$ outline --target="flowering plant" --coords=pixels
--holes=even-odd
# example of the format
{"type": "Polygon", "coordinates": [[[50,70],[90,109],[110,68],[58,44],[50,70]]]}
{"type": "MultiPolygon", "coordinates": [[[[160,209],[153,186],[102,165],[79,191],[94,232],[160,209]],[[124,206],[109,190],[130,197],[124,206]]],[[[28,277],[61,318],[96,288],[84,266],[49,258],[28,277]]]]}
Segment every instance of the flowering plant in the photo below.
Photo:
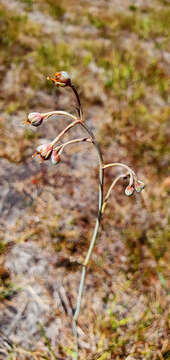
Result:
{"type": "Polygon", "coordinates": [[[57,116],[64,115],[70,119],[71,123],[64,128],[50,143],[45,144],[38,146],[33,157],[38,156],[41,162],[48,160],[51,160],[52,165],[57,165],[61,160],[61,155],[66,147],[73,143],[82,142],[90,142],[95,147],[98,156],[99,170],[99,190],[98,213],[92,239],[87,254],[83,263],[76,308],[73,318],[73,332],[75,340],[75,360],[78,360],[79,354],[77,327],[77,320],[79,315],[84,286],[86,272],[88,265],[96,240],[100,224],[101,218],[105,210],[105,208],[111,193],[114,187],[119,180],[124,177],[129,178],[129,183],[125,190],[125,195],[130,196],[135,192],[140,193],[144,188],[144,183],[138,179],[134,171],[128,166],[122,163],[114,163],[104,164],[101,151],[97,141],[93,133],[85,123],[80,100],[78,93],[71,80],[70,76],[64,71],[55,73],[54,77],[48,77],[47,79],[52,81],[56,86],[63,87],[67,86],[71,88],[76,96],[78,116],[72,114],[64,111],[54,111],[43,113],[34,112],[29,114],[26,123],[33,126],[37,126],[42,125],[43,121],[48,119],[52,116],[56,115],[57,116]],[[103,193],[103,186],[104,170],[110,167],[120,167],[126,171],[116,177],[111,184],[105,196],[103,193]],[[65,134],[71,130],[74,126],[81,126],[86,133],[86,137],[72,139],[59,145],[58,142],[63,139],[65,134]]]}

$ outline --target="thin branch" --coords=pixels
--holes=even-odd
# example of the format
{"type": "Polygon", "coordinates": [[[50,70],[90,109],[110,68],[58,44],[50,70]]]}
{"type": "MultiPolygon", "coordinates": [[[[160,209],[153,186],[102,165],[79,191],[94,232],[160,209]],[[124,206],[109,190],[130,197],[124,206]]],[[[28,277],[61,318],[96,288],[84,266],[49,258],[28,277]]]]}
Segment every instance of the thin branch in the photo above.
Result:
{"type": "Polygon", "coordinates": [[[131,172],[136,179],[136,175],[134,171],[128,166],[123,163],[110,163],[105,165],[104,164],[103,169],[105,169],[110,167],[119,166],[123,167],[129,171],[129,174],[131,172]]]}
{"type": "MultiPolygon", "coordinates": [[[[86,272],[86,268],[92,253],[96,240],[100,224],[101,217],[102,213],[103,197],[103,168],[104,170],[102,156],[99,146],[95,137],[92,131],[80,120],[70,114],[66,112],[52,111],[54,112],[46,113],[46,119],[53,115],[63,115],[74,118],[74,121],[70,124],[55,138],[51,144],[54,146],[65,134],[69,130],[76,125],[79,124],[83,127],[90,136],[92,142],[97,152],[99,165],[99,188],[98,209],[98,213],[94,230],[92,238],[87,255],[83,264],[81,277],[78,294],[76,309],[73,318],[73,333],[75,340],[75,360],[78,360],[78,343],[77,324],[77,320],[79,315],[82,297],[86,272]]],[[[74,87],[74,92],[77,98],[78,103],[80,106],[80,115],[82,120],[82,113],[81,106],[77,92],[74,87]]],[[[76,142],[76,140],[73,140],[67,143],[71,143],[76,142]]],[[[66,142],[65,145],[66,146],[66,142]]]]}
{"type": "Polygon", "coordinates": [[[80,120],[77,120],[75,121],[70,124],[61,132],[60,133],[51,143],[52,146],[54,146],[65,134],[67,132],[76,125],[79,124],[80,124],[80,120]]]}
{"type": "MultiPolygon", "coordinates": [[[[61,145],[57,146],[55,150],[58,150],[60,154],[67,145],[78,142],[83,141],[87,141],[91,142],[94,146],[96,150],[98,158],[99,170],[99,180],[98,203],[98,212],[96,221],[92,237],[87,254],[84,261],[82,265],[82,269],[80,283],[78,293],[77,302],[75,312],[73,318],[73,333],[75,340],[75,360],[78,360],[79,355],[78,347],[79,349],[78,343],[77,322],[80,311],[81,304],[84,287],[86,272],[89,261],[91,257],[92,253],[97,237],[101,219],[101,217],[112,190],[116,184],[118,180],[128,174],[130,176],[130,180],[129,185],[132,185],[134,181],[136,182],[137,178],[135,172],[126,165],[121,163],[112,163],[105,165],[103,165],[102,155],[97,141],[92,131],[84,124],[83,117],[83,113],[81,104],[78,92],[74,86],[71,82],[69,75],[65,72],[55,73],[55,79],[50,78],[52,81],[60,86],[69,86],[72,90],[76,98],[77,103],[78,117],[75,116],[64,111],[53,111],[39,115],[42,115],[42,117],[35,113],[30,114],[29,123],[35,126],[39,126],[44,118],[46,120],[50,117],[54,115],[63,115],[68,117],[73,120],[64,130],[60,132],[58,136],[54,139],[50,145],[52,145],[54,151],[54,147],[61,138],[72,128],[77,125],[81,125],[91,138],[83,138],[71,140],[61,145]],[[105,199],[103,204],[103,183],[104,169],[115,166],[120,166],[126,169],[129,172],[125,175],[121,174],[113,181],[106,195],[105,199]]],[[[138,184],[136,183],[136,191],[139,192],[142,190],[141,184],[138,180],[138,184]]],[[[55,358],[55,355],[52,351],[51,353],[55,358]]],[[[51,347],[49,349],[51,352],[51,347]]]]}
{"type": "Polygon", "coordinates": [[[78,139],[74,139],[60,145],[55,149],[54,150],[58,149],[59,150],[59,154],[61,154],[66,146],[67,146],[74,143],[83,142],[90,142],[91,144],[92,140],[89,138],[76,138],[78,139]]]}
{"type": "Polygon", "coordinates": [[[105,169],[111,167],[119,166],[124,168],[129,172],[130,178],[130,185],[134,184],[133,183],[133,177],[136,181],[137,179],[135,172],[128,166],[122,163],[110,163],[105,165],[104,164],[103,169],[105,169]]]}
{"type": "Polygon", "coordinates": [[[76,121],[77,119],[78,121],[77,117],[72,114],[69,113],[64,111],[56,110],[58,111],[52,111],[47,113],[43,113],[42,116],[44,116],[45,121],[46,120],[51,116],[55,115],[58,116],[63,115],[68,117],[71,118],[76,121]]]}
{"type": "Polygon", "coordinates": [[[102,208],[102,214],[104,213],[105,209],[106,206],[111,193],[111,192],[116,184],[120,179],[125,177],[129,175],[129,172],[125,174],[122,174],[116,177],[109,188],[109,189],[104,199],[103,205],[102,208]]]}
{"type": "Polygon", "coordinates": [[[77,102],[78,106],[77,110],[78,108],[78,113],[81,120],[83,120],[83,113],[81,104],[79,95],[76,89],[72,83],[71,84],[70,86],[76,97],[77,102]]]}
{"type": "Polygon", "coordinates": [[[82,298],[84,287],[85,278],[87,266],[93,250],[96,240],[100,224],[101,216],[102,212],[103,198],[103,164],[102,155],[98,144],[93,133],[92,132],[84,123],[80,122],[80,125],[87,131],[90,136],[95,147],[97,152],[99,165],[99,190],[98,209],[98,213],[95,226],[93,233],[92,239],[84,262],[83,265],[80,282],[78,294],[77,303],[75,311],[73,318],[73,332],[75,340],[75,360],[78,360],[78,342],[77,325],[77,321],[80,311],[80,309],[82,298]]]}

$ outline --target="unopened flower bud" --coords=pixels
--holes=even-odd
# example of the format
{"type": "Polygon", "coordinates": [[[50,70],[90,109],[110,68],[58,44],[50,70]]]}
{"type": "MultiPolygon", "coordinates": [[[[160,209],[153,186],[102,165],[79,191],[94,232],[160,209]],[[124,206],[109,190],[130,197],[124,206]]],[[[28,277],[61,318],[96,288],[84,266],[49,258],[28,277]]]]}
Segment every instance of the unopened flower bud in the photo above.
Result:
{"type": "Polygon", "coordinates": [[[135,180],[135,188],[136,192],[140,193],[143,189],[144,189],[145,185],[142,181],[137,180],[136,182],[135,180]]]}
{"type": "Polygon", "coordinates": [[[59,72],[55,73],[54,78],[50,77],[47,77],[47,79],[53,81],[54,84],[58,86],[65,87],[65,86],[69,86],[71,85],[71,81],[70,77],[68,73],[64,71],[59,72]]]}
{"type": "Polygon", "coordinates": [[[28,119],[26,123],[30,124],[34,126],[38,126],[41,125],[41,124],[43,120],[43,118],[42,114],[41,114],[37,112],[33,112],[28,115],[28,119]]]}
{"type": "Polygon", "coordinates": [[[125,195],[129,196],[133,195],[134,191],[134,187],[132,185],[128,185],[125,189],[125,195]]]}
{"type": "Polygon", "coordinates": [[[53,146],[50,144],[45,144],[38,146],[38,147],[35,154],[31,157],[35,157],[37,154],[41,159],[41,161],[48,160],[51,156],[53,150],[53,146]]]}
{"type": "Polygon", "coordinates": [[[60,162],[61,159],[59,154],[58,151],[59,150],[53,150],[51,156],[51,161],[53,165],[55,165],[60,162]]]}

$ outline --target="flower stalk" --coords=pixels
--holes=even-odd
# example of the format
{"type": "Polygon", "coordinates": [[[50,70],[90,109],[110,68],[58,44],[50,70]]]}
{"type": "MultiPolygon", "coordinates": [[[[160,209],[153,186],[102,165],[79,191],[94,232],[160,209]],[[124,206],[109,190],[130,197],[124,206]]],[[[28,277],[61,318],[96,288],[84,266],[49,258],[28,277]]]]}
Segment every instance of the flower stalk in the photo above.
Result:
{"type": "Polygon", "coordinates": [[[80,142],[88,142],[92,144],[96,151],[98,160],[99,174],[98,204],[98,211],[95,225],[91,241],[84,261],[82,265],[82,269],[75,312],[72,320],[73,328],[73,333],[75,341],[75,355],[74,359],[78,360],[79,356],[79,352],[77,328],[77,322],[80,310],[84,287],[86,274],[89,262],[96,242],[102,216],[105,210],[106,205],[113,189],[118,181],[122,178],[129,176],[129,184],[125,190],[125,194],[129,196],[135,191],[140,193],[144,187],[144,183],[138,180],[134,171],[126,165],[121,163],[112,163],[104,165],[101,151],[98,143],[93,133],[85,123],[83,117],[83,112],[78,92],[72,83],[69,75],[65,71],[54,74],[54,77],[49,77],[48,80],[51,80],[56,86],[65,87],[67,86],[71,88],[76,98],[77,103],[78,117],[65,111],[52,111],[45,113],[32,113],[28,115],[27,123],[33,126],[38,126],[42,124],[42,122],[47,120],[53,116],[66,116],[73,121],[63,129],[50,143],[42,145],[38,147],[34,156],[38,155],[42,161],[51,159],[52,164],[56,165],[60,162],[62,153],[67,146],[73,144],[80,142]],[[121,167],[126,170],[126,173],[118,175],[113,181],[106,194],[105,199],[103,196],[103,188],[104,170],[107,168],[116,166],[121,167]],[[57,144],[64,136],[68,132],[77,125],[81,126],[82,130],[86,132],[87,136],[85,137],[73,139],[58,145],[57,144]]]}

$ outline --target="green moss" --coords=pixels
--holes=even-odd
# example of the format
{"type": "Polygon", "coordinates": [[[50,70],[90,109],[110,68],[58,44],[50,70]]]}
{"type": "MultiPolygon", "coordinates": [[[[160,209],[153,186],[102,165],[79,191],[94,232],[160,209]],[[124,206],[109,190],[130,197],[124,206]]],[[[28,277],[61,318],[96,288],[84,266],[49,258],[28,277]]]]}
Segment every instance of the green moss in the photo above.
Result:
{"type": "Polygon", "coordinates": [[[141,38],[147,39],[162,36],[168,37],[169,35],[169,30],[170,10],[162,8],[159,12],[156,9],[147,7],[149,8],[143,9],[134,9],[137,11],[128,14],[122,13],[116,14],[116,16],[119,20],[118,23],[117,28],[124,30],[127,30],[136,34],[141,38]]]}
{"type": "Polygon", "coordinates": [[[36,0],[19,0],[22,2],[27,5],[27,6],[26,10],[29,11],[31,11],[33,9],[33,5],[34,5],[36,0]]]}
{"type": "Polygon", "coordinates": [[[137,224],[131,224],[128,228],[123,231],[122,234],[129,250],[129,254],[131,261],[133,260],[135,261],[134,265],[135,265],[135,263],[137,268],[140,263],[140,256],[141,258],[140,249],[140,243],[145,241],[146,237],[146,235],[142,228],[141,227],[136,225],[137,224]]]}
{"type": "Polygon", "coordinates": [[[169,38],[169,34],[170,12],[169,8],[162,7],[159,11],[154,7],[149,6],[145,7],[138,7],[133,4],[129,6],[129,12],[122,12],[110,11],[110,13],[106,13],[105,11],[98,11],[97,16],[87,12],[88,21],[99,30],[101,31],[103,35],[109,37],[114,38],[116,34],[121,31],[126,31],[131,32],[139,36],[140,39],[156,39],[160,37],[169,38]]]}
{"type": "MultiPolygon", "coordinates": [[[[167,284],[167,282],[165,278],[161,272],[159,270],[157,273],[159,279],[162,286],[166,288],[167,284]]],[[[162,310],[160,306],[158,308],[158,312],[161,313],[162,313],[162,310]]]]}
{"type": "Polygon", "coordinates": [[[31,128],[26,128],[24,131],[24,138],[28,140],[33,140],[38,138],[42,135],[38,134],[38,132],[33,132],[31,128]]]}
{"type": "Polygon", "coordinates": [[[137,83],[143,80],[144,76],[142,63],[146,62],[145,61],[144,54],[141,54],[140,49],[137,49],[135,53],[132,53],[126,50],[115,50],[111,51],[109,55],[105,56],[103,55],[97,58],[97,62],[98,66],[104,69],[104,74],[103,78],[105,83],[106,90],[113,90],[115,95],[119,96],[125,96],[128,87],[133,83],[137,83]]]}
{"type": "Polygon", "coordinates": [[[64,234],[60,232],[56,226],[50,225],[49,224],[48,228],[51,238],[57,238],[61,240],[59,241],[64,241],[66,238],[64,234]]]}
{"type": "Polygon", "coordinates": [[[133,11],[134,13],[137,9],[137,6],[136,6],[133,4],[129,6],[129,10],[133,11]]]}
{"type": "Polygon", "coordinates": [[[169,118],[169,109],[165,106],[158,110],[160,111],[155,112],[154,107],[151,111],[144,103],[144,99],[139,101],[126,104],[119,109],[113,112],[113,116],[112,123],[104,124],[101,130],[102,145],[105,144],[108,146],[109,142],[112,143],[113,138],[119,143],[121,147],[132,150],[130,151],[133,161],[137,161],[140,168],[147,166],[150,166],[150,172],[153,174],[160,173],[168,176],[168,154],[170,150],[170,144],[168,140],[168,131],[167,133],[169,118]]]}
{"type": "Polygon", "coordinates": [[[86,66],[90,64],[93,58],[93,55],[89,52],[88,54],[83,57],[82,62],[83,65],[86,66]]]}
{"type": "Polygon", "coordinates": [[[1,36],[0,49],[1,53],[0,64],[4,63],[7,65],[12,63],[10,62],[21,63],[26,55],[28,53],[34,48],[35,44],[35,38],[40,35],[40,26],[36,24],[30,22],[27,15],[22,15],[16,14],[0,5],[0,28],[1,36]]]}
{"type": "Polygon", "coordinates": [[[57,0],[41,0],[37,1],[37,3],[38,6],[40,11],[44,12],[44,13],[49,15],[55,19],[59,20],[59,21],[63,20],[63,17],[66,11],[64,7],[61,5],[61,1],[57,0]]]}
{"type": "Polygon", "coordinates": [[[6,250],[7,244],[0,240],[0,255],[2,255],[6,250]]]}
{"type": "MultiPolygon", "coordinates": [[[[55,359],[53,360],[57,360],[57,359],[54,352],[51,344],[51,340],[47,337],[45,328],[44,328],[40,322],[38,322],[38,326],[40,330],[41,335],[43,339],[43,341],[45,345],[45,347],[46,345],[48,349],[50,354],[51,354],[50,358],[55,359]]],[[[42,358],[45,359],[49,360],[49,356],[48,358],[46,355],[42,355],[42,358]]]]}
{"type": "Polygon", "coordinates": [[[162,228],[158,227],[154,229],[150,229],[147,233],[147,238],[148,244],[150,247],[154,256],[155,256],[157,260],[161,258],[165,253],[167,249],[168,243],[170,239],[170,229],[166,228],[160,229],[162,228]]]}
{"type": "Polygon", "coordinates": [[[10,115],[11,114],[17,113],[16,112],[20,107],[20,102],[16,102],[18,101],[14,102],[10,102],[7,106],[5,112],[6,110],[6,113],[10,115]]]}
{"type": "Polygon", "coordinates": [[[106,27],[106,23],[102,18],[95,16],[90,13],[88,13],[88,19],[90,23],[98,29],[104,29],[106,27]]]}
{"type": "Polygon", "coordinates": [[[108,352],[104,352],[104,353],[96,359],[101,360],[110,360],[111,359],[110,356],[111,356],[108,352]]]}
{"type": "Polygon", "coordinates": [[[149,56],[145,51],[140,48],[140,45],[138,45],[133,53],[127,50],[120,49],[111,51],[109,55],[105,55],[104,53],[97,58],[97,65],[104,69],[103,79],[107,90],[113,90],[116,96],[125,98],[127,95],[127,90],[130,89],[132,93],[131,97],[129,100],[131,103],[138,100],[141,95],[143,96],[153,88],[166,100],[168,97],[168,93],[169,81],[165,72],[160,66],[160,63],[155,59],[149,56]]]}
{"type": "Polygon", "coordinates": [[[165,360],[169,360],[170,358],[170,350],[166,351],[163,355],[163,357],[165,360]]]}
{"type": "Polygon", "coordinates": [[[65,13],[65,9],[60,5],[60,1],[57,5],[53,0],[47,0],[47,1],[49,8],[49,14],[53,17],[59,20],[63,20],[62,19],[65,13]]]}
{"type": "Polygon", "coordinates": [[[16,295],[17,291],[21,290],[19,289],[21,288],[18,288],[15,284],[10,282],[8,278],[5,282],[1,280],[0,281],[0,299],[2,300],[6,299],[10,299],[12,296],[16,295]]]}

